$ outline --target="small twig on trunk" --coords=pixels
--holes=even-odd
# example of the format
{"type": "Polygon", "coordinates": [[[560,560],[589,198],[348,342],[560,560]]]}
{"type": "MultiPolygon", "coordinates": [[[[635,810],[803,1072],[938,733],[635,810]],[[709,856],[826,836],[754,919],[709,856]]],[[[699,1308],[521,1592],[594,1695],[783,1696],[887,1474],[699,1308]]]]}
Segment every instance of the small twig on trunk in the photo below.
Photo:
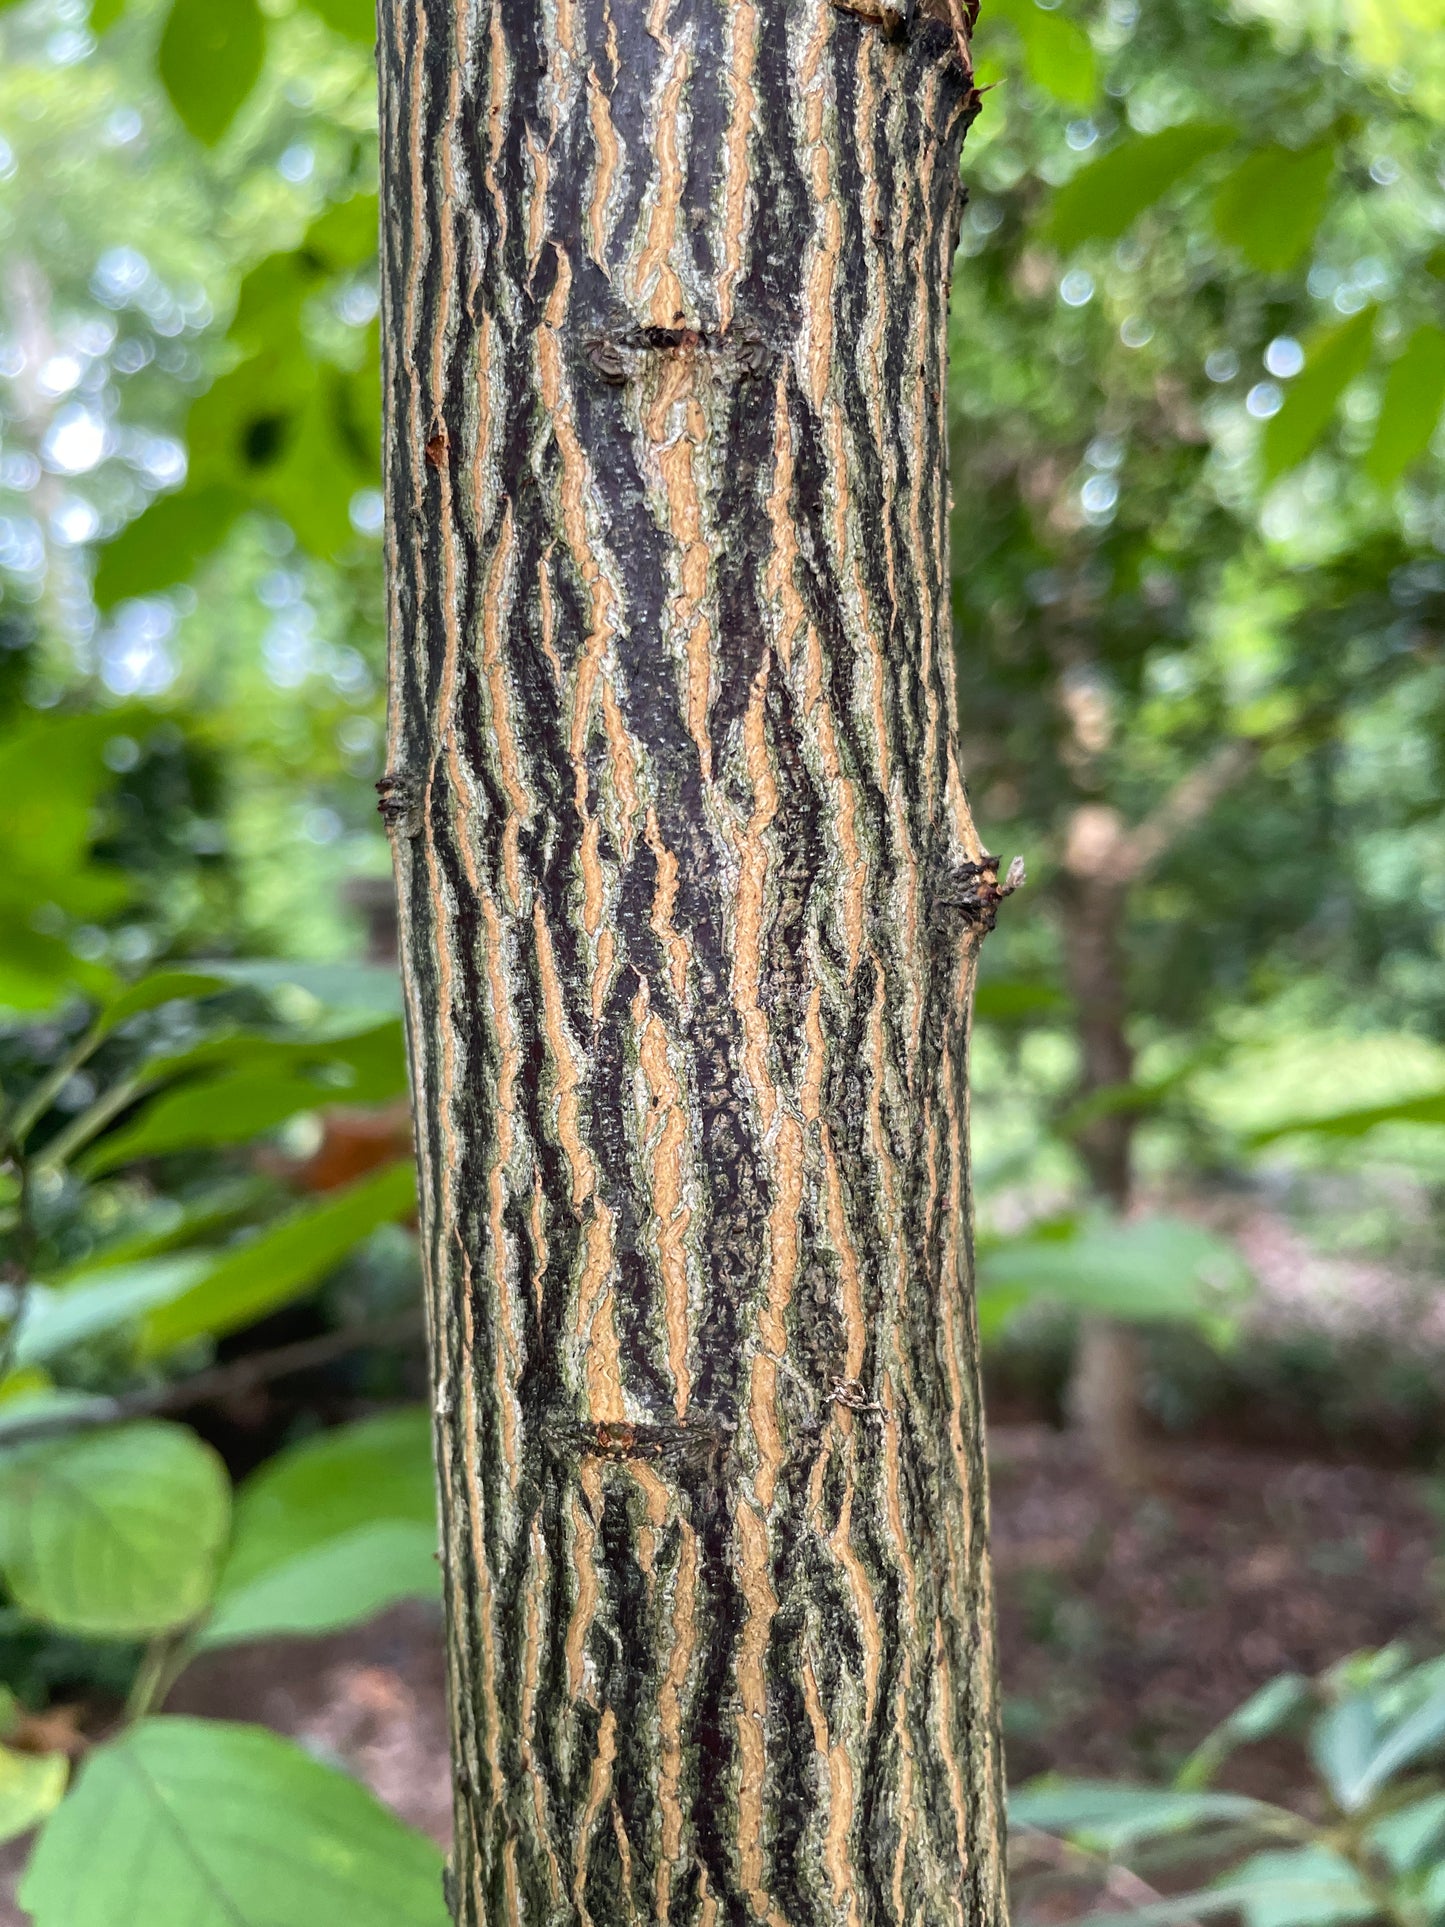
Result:
{"type": "Polygon", "coordinates": [[[190,1409],[200,1404],[228,1397],[299,1372],[325,1365],[365,1347],[391,1345],[419,1334],[423,1325],[419,1311],[410,1311],[388,1320],[321,1335],[264,1352],[251,1354],[164,1385],[47,1414],[0,1429],[0,1452],[16,1445],[119,1425],[134,1419],[190,1409]]]}

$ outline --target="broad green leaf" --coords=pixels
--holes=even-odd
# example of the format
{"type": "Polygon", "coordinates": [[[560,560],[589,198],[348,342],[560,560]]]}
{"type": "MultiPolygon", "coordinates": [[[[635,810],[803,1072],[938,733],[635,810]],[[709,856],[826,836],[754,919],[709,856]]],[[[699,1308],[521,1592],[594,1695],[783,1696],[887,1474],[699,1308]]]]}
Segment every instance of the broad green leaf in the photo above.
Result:
{"type": "Polygon", "coordinates": [[[88,1757],[71,1794],[49,1821],[22,1881],[19,1899],[38,1927],[446,1927],[439,1849],[392,1817],[359,1783],[323,1765],[290,1742],[257,1727],[160,1717],[142,1723],[88,1757]]]}
{"type": "Polygon", "coordinates": [[[229,1522],[229,1485],[219,1457],[184,1426],[145,1421],[131,1426],[0,1452],[0,1569],[17,1604],[29,1615],[63,1631],[102,1637],[137,1638],[179,1628],[200,1617],[211,1597],[229,1522]]]}
{"type": "Polygon", "coordinates": [[[1082,27],[1059,11],[1041,8],[1034,0],[995,0],[988,12],[989,23],[1002,18],[1018,36],[1029,78],[1044,91],[1067,104],[1086,108],[1096,99],[1098,88],[1097,68],[1092,43],[1082,27]]]}
{"type": "Polygon", "coordinates": [[[127,0],[91,0],[90,17],[91,30],[98,36],[106,32],[124,15],[127,0]]]}
{"type": "Polygon", "coordinates": [[[1397,1874],[1406,1874],[1441,1862],[1440,1848],[1445,1839],[1445,1792],[1438,1792],[1387,1813],[1369,1827],[1367,1835],[1371,1848],[1382,1856],[1397,1874]]]}
{"type": "Polygon", "coordinates": [[[331,1011],[355,1017],[367,1015],[377,1018],[401,1014],[400,977],[395,969],[363,964],[312,964],[271,960],[202,962],[199,966],[234,983],[267,992],[301,990],[331,1011]]]}
{"type": "Polygon", "coordinates": [[[1151,1788],[1120,1783],[1046,1779],[1009,1793],[1008,1810],[1010,1825],[1025,1825],[1061,1835],[1082,1835],[1105,1844],[1110,1852],[1123,1851],[1131,1843],[1228,1822],[1266,1822],[1277,1818],[1276,1810],[1246,1796],[1208,1791],[1198,1792],[1151,1788]]]}
{"type": "Polygon", "coordinates": [[[224,482],[190,486],[158,498],[99,550],[94,591],[97,604],[104,610],[127,598],[149,595],[191,577],[200,562],[219,546],[246,505],[246,496],[224,482]]]}
{"type": "Polygon", "coordinates": [[[429,1412],[415,1407],[320,1434],[274,1457],[252,1477],[238,1496],[231,1550],[218,1587],[216,1610],[203,1636],[208,1646],[273,1632],[313,1632],[356,1623],[398,1598],[434,1595],[438,1587],[436,1506],[429,1412]]]}
{"type": "Polygon", "coordinates": [[[1364,460],[1365,471],[1383,487],[1390,487],[1428,450],[1445,405],[1445,330],[1429,322],[1417,328],[1389,370],[1374,438],[1364,460]]]}
{"type": "Polygon", "coordinates": [[[183,124],[199,141],[212,146],[224,135],[259,78],[265,57],[265,23],[257,0],[173,0],[157,51],[157,72],[183,124]]]}
{"type": "Polygon", "coordinates": [[[312,1077],[268,1069],[240,1070],[218,1078],[187,1083],[152,1100],[133,1123],[105,1139],[85,1162],[86,1175],[95,1176],[137,1160],[196,1148],[244,1142],[274,1128],[293,1116],[345,1098],[346,1090],[312,1077]]]}
{"type": "Polygon", "coordinates": [[[1246,1927],[1332,1927],[1336,1924],[1376,1918],[1378,1903],[1359,1875],[1344,1858],[1323,1845],[1313,1844],[1293,1850],[1268,1852],[1252,1856],[1220,1885],[1233,1893],[1246,1927]]]}
{"type": "Polygon", "coordinates": [[[1357,1805],[1365,1805],[1383,1788],[1393,1775],[1424,1757],[1438,1752],[1445,1741],[1445,1693],[1439,1693],[1416,1707],[1385,1734],[1367,1760],[1356,1787],[1357,1805]]]}
{"type": "Polygon", "coordinates": [[[1176,1775],[1175,1786],[1186,1791],[1203,1788],[1225,1760],[1236,1748],[1258,1742],[1282,1729],[1311,1702],[1310,1682],[1299,1674],[1287,1673],[1267,1682],[1228,1717],[1192,1753],[1176,1775]]]}
{"type": "Polygon", "coordinates": [[[279,1453],[253,1474],[238,1494],[235,1530],[223,1582],[225,1588],[247,1583],[321,1542],[383,1519],[415,1522],[435,1530],[436,1508],[430,1413],[423,1407],[411,1407],[326,1431],[279,1453]]]}
{"type": "Polygon", "coordinates": [[[361,1623],[401,1599],[439,1597],[440,1583],[435,1526],[385,1519],[326,1540],[245,1584],[223,1588],[199,1642],[205,1647],[216,1647],[268,1636],[320,1634],[361,1623]]]}
{"type": "Polygon", "coordinates": [[[1022,1025],[1066,1018],[1070,1008],[1067,997],[1046,980],[995,977],[982,979],[976,987],[974,999],[974,1016],[978,1021],[1002,1025],[1022,1025]]]}
{"type": "MultiPolygon", "coordinates": [[[[373,1104],[387,1101],[405,1091],[404,1047],[400,1025],[390,1022],[353,1035],[329,1040],[276,1042],[255,1052],[250,1064],[243,1043],[234,1054],[242,1060],[214,1077],[183,1082],[154,1096],[130,1120],[99,1143],[84,1162],[87,1175],[97,1175],[136,1160],[201,1147],[245,1142],[301,1113],[335,1103],[373,1104]]],[[[167,1073],[163,1064],[150,1071],[158,1080],[167,1073]]]]}
{"type": "Polygon", "coordinates": [[[996,1293],[1013,1306],[1030,1299],[1047,1299],[1120,1318],[1159,1322],[1190,1322],[1212,1330],[1220,1325],[1226,1293],[1237,1293],[1245,1279],[1244,1267],[1232,1247],[1198,1226],[1181,1219],[1157,1216],[1129,1221],[1089,1219],[1070,1237],[1029,1234],[980,1250],[978,1258],[978,1296],[980,1319],[986,1318],[996,1293]]]}
{"type": "Polygon", "coordinates": [[[1315,1723],[1310,1736],[1310,1754],[1340,1809],[1352,1813],[1365,1803],[1369,1765],[1377,1750],[1380,1737],[1375,1709],[1369,1696],[1354,1693],[1333,1706],[1315,1723]]]}
{"type": "Polygon", "coordinates": [[[1315,448],[1327,429],[1345,388],[1364,368],[1369,358],[1375,320],[1375,308],[1369,306],[1306,343],[1306,361],[1302,372],[1291,381],[1279,412],[1266,422],[1262,439],[1263,470],[1271,481],[1297,465],[1315,448]]]}
{"type": "Polygon", "coordinates": [[[97,1018],[96,1031],[102,1037],[133,1017],[175,1001],[206,997],[228,987],[225,979],[208,972],[178,969],[156,971],[130,985],[107,1003],[97,1018]]]}
{"type": "Polygon", "coordinates": [[[1310,249],[1326,207],[1336,162],[1336,143],[1332,137],[1296,151],[1274,144],[1251,153],[1224,180],[1214,202],[1214,226],[1223,241],[1238,248],[1252,265],[1267,273],[1281,273],[1293,267],[1310,249]]]}
{"type": "Polygon", "coordinates": [[[1123,235],[1138,216],[1158,201],[1197,166],[1230,142],[1234,131],[1224,124],[1188,122],[1148,135],[1127,138],[1081,170],[1056,193],[1048,227],[1054,243],[1066,251],[1088,240],[1113,240],[1123,235]]]}
{"type": "MultiPolygon", "coordinates": [[[[374,259],[378,249],[379,225],[379,201],[376,193],[362,193],[333,205],[312,222],[303,240],[303,248],[333,270],[360,267],[374,259]]],[[[366,10],[369,40],[374,35],[375,11],[368,6],[366,10]]]]}
{"type": "Polygon", "coordinates": [[[376,36],[376,10],[369,0],[303,0],[305,4],[330,27],[349,38],[370,47],[374,43],[376,36]]]}
{"type": "Polygon", "coordinates": [[[205,1274],[213,1261],[208,1254],[189,1253],[129,1264],[114,1265],[92,1273],[81,1273],[59,1289],[38,1284],[30,1287],[15,1348],[16,1363],[23,1366],[51,1360],[89,1340],[138,1323],[146,1313],[177,1298],[205,1274]]]}
{"type": "Polygon", "coordinates": [[[1146,1903],[1121,1914],[1089,1913],[1087,1927],[1170,1927],[1225,1913],[1241,1914],[1248,1927],[1333,1927],[1337,1923],[1373,1918],[1377,1907],[1364,1884],[1347,1862],[1324,1847],[1310,1847],[1298,1850],[1255,1855],[1216,1886],[1146,1903]]]}
{"type": "Polygon", "coordinates": [[[1291,1134],[1306,1133],[1347,1138],[1360,1136],[1382,1124],[1445,1124],[1445,1091],[1425,1093],[1381,1104],[1343,1110],[1332,1113],[1318,1113],[1284,1121],[1252,1134],[1248,1142],[1255,1146],[1261,1146],[1291,1134]]]}
{"type": "Polygon", "coordinates": [[[12,1840],[28,1832],[47,1818],[64,1797],[69,1779],[69,1762],[62,1753],[32,1754],[0,1745],[0,1842],[12,1840]]]}
{"type": "Polygon", "coordinates": [[[148,1316],[142,1346],[151,1356],[160,1355],[196,1336],[225,1334],[255,1320],[320,1283],[352,1249],[380,1225],[406,1217],[415,1207],[415,1172],[410,1160],[393,1165],[318,1203],[302,1207],[233,1252],[224,1255],[186,1294],[148,1316]]]}

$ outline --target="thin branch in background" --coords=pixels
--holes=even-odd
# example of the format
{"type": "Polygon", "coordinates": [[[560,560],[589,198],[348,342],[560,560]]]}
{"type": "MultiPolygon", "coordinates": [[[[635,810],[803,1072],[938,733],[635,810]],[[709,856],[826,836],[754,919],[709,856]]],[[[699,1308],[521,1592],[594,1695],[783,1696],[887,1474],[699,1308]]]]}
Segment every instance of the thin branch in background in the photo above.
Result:
{"type": "Polygon", "coordinates": [[[161,1386],[112,1398],[103,1398],[0,1428],[0,1452],[21,1444],[108,1428],[141,1418],[188,1410],[198,1405],[228,1398],[304,1370],[321,1367],[362,1349],[395,1345],[420,1335],[424,1326],[419,1310],[412,1310],[385,1321],[324,1334],[265,1352],[251,1354],[161,1386]]]}

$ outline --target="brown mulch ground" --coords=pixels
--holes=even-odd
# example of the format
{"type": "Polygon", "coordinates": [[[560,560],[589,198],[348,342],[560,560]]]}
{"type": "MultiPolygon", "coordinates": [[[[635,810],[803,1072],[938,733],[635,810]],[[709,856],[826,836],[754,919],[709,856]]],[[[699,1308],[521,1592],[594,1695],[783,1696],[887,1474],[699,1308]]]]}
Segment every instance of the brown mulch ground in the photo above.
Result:
{"type": "MultiPolygon", "coordinates": [[[[1072,1441],[1042,1427],[998,1427],[992,1440],[994,1540],[1010,1773],[1017,1782],[1047,1768],[1104,1777],[1159,1777],[1250,1692],[1282,1669],[1314,1672],[1355,1649],[1405,1637],[1422,1653],[1445,1647],[1445,1581],[1439,1563],[1439,1527],[1414,1476],[1358,1466],[1302,1462],[1220,1446],[1161,1445],[1156,1490],[1142,1497],[1103,1491],[1072,1441]]],[[[265,1722],[353,1771],[408,1820],[443,1841],[450,1823],[440,1631],[434,1612],[406,1606],[353,1633],[310,1642],[271,1642],[210,1657],[192,1669],[171,1697],[168,1710],[265,1722]]],[[[1266,1752],[1239,1767],[1235,1782],[1253,1792],[1288,1796],[1294,1763],[1266,1752]]],[[[24,1927],[24,1918],[0,1897],[0,1927],[24,1927]]],[[[0,1886],[10,1889],[18,1854],[0,1862],[0,1886]]]]}

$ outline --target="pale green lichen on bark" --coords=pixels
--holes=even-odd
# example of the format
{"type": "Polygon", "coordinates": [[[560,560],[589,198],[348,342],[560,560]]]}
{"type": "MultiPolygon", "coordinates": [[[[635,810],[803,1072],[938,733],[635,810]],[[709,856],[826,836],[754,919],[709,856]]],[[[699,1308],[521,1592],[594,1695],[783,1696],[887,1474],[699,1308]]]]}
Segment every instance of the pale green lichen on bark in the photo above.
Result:
{"type": "Polygon", "coordinates": [[[459,1922],[995,1923],[1003,1919],[1000,1792],[967,1190],[967,1009],[974,955],[999,890],[970,822],[955,756],[945,468],[946,318],[962,134],[976,101],[953,15],[889,31],[823,0],[382,1],[381,20],[386,435],[392,654],[387,813],[396,847],[436,1393],[458,1797],[453,1889],[459,1922]]]}

